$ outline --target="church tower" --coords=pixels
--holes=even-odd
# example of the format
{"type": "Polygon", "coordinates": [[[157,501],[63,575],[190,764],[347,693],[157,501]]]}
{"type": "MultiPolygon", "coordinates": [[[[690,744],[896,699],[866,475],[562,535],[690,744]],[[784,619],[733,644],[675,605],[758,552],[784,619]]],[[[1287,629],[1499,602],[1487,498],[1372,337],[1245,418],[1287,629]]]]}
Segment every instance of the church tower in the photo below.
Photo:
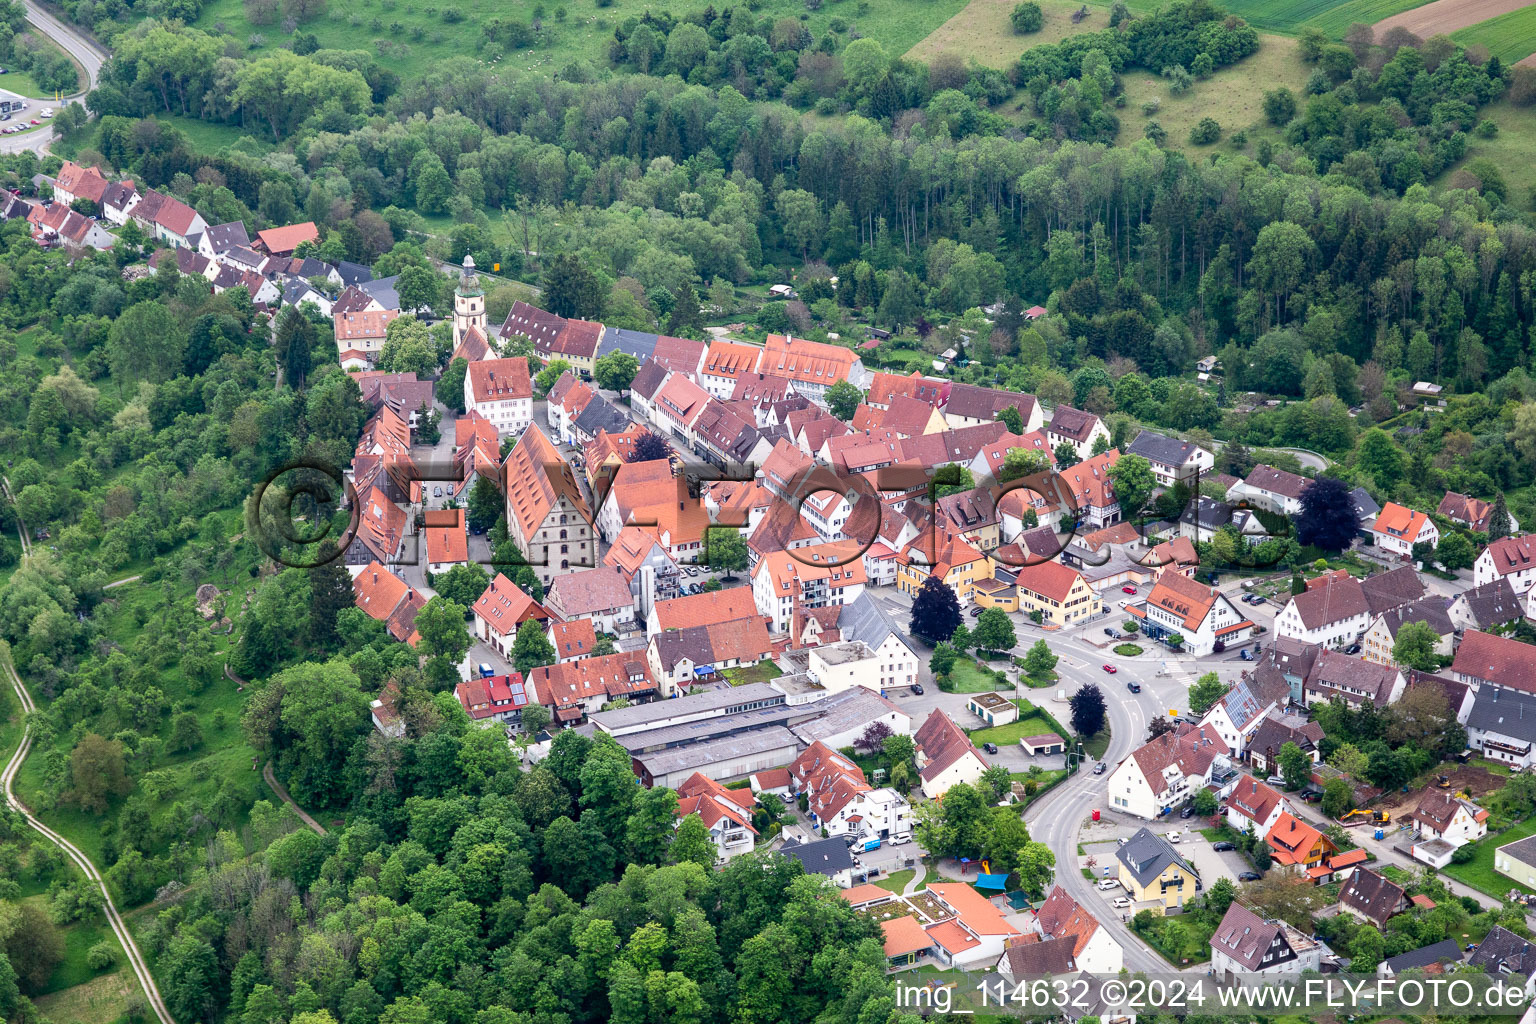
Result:
{"type": "Polygon", "coordinates": [[[475,272],[475,264],[471,255],[465,255],[460,281],[455,291],[453,329],[453,341],[455,349],[460,345],[472,326],[484,333],[486,329],[485,296],[475,272]]]}

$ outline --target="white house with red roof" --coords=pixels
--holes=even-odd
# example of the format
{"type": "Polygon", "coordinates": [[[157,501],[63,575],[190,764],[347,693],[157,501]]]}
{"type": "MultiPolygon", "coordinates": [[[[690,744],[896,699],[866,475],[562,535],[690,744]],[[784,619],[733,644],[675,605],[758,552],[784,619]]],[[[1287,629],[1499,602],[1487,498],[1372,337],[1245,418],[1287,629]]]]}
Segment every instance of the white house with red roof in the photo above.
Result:
{"type": "Polygon", "coordinates": [[[195,210],[171,196],[165,195],[151,189],[145,191],[143,199],[134,207],[131,215],[147,234],[177,247],[193,247],[191,237],[207,230],[208,224],[195,210]]]}
{"type": "Polygon", "coordinates": [[[457,565],[467,565],[469,560],[465,513],[464,508],[447,508],[424,511],[423,533],[429,573],[436,575],[445,573],[457,565]]]}
{"type": "Polygon", "coordinates": [[[751,788],[729,789],[698,771],[678,786],[677,823],[691,815],[698,814],[709,833],[721,861],[727,861],[740,854],[752,851],[758,834],[751,824],[751,816],[756,800],[751,788]]]}
{"type": "Polygon", "coordinates": [[[892,789],[871,787],[861,769],[849,759],[819,740],[814,742],[789,765],[790,785],[794,793],[806,795],[813,824],[826,830],[829,836],[853,836],[859,839],[886,839],[898,835],[909,835],[913,826],[910,804],[892,789]]]}
{"type": "Polygon", "coordinates": [[[563,726],[575,725],[586,716],[602,709],[603,705],[620,698],[636,703],[648,702],[657,696],[657,687],[650,674],[643,652],[621,652],[535,668],[529,675],[529,682],[539,703],[551,708],[554,720],[563,726]]]}
{"type": "Polygon", "coordinates": [[[466,413],[476,413],[491,422],[502,436],[518,435],[533,423],[533,392],[527,359],[521,356],[499,359],[487,359],[470,364],[464,381],[466,413]]]}
{"type": "Polygon", "coordinates": [[[353,579],[354,601],[356,607],[383,624],[394,639],[415,646],[419,638],[414,627],[415,616],[426,603],[425,598],[407,583],[378,563],[374,562],[364,567],[353,579]]]}
{"type": "Polygon", "coordinates": [[[498,573],[472,607],[473,633],[476,638],[487,643],[505,657],[511,652],[518,629],[527,620],[548,621],[549,613],[530,596],[504,575],[498,573]]]}
{"type": "Polygon", "coordinates": [[[1088,910],[1074,900],[1061,886],[1057,885],[1036,913],[1033,927],[1043,939],[1069,939],[1072,943],[1074,960],[1079,970],[1100,974],[1117,974],[1124,966],[1124,952],[1119,944],[1088,910]]]}
{"type": "Polygon", "coordinates": [[[1295,813],[1295,809],[1278,791],[1248,775],[1243,775],[1227,798],[1222,810],[1227,823],[1239,832],[1250,832],[1263,839],[1283,813],[1295,813]]]}
{"type": "Polygon", "coordinates": [[[1516,537],[1507,537],[1491,542],[1477,558],[1473,567],[1475,587],[1501,580],[1507,580],[1518,597],[1536,588],[1536,534],[1516,537]]]}
{"type": "Polygon", "coordinates": [[[1139,747],[1120,763],[1108,777],[1107,788],[1111,809],[1145,819],[1153,819],[1185,801],[1211,782],[1218,769],[1231,767],[1228,747],[1212,726],[1196,726],[1184,720],[1172,730],[1139,747]]]}
{"type": "Polygon", "coordinates": [[[934,709],[914,735],[922,792],[931,799],[937,799],[958,783],[975,784],[987,768],[987,764],[964,731],[940,709],[934,709]]]}
{"type": "Polygon", "coordinates": [[[333,332],[341,365],[345,369],[365,369],[372,366],[377,359],[386,337],[388,325],[400,315],[397,310],[337,312],[333,319],[333,332]]]}
{"type": "Polygon", "coordinates": [[[1142,622],[1151,636],[1178,634],[1183,637],[1183,649],[1198,656],[1212,654],[1218,641],[1226,645],[1242,643],[1253,635],[1254,624],[1222,593],[1176,573],[1163,573],[1143,604],[1127,606],[1126,611],[1142,622]]]}
{"type": "Polygon", "coordinates": [[[1371,528],[1372,539],[1378,548],[1409,559],[1415,545],[1421,543],[1437,546],[1440,535],[1438,529],[1425,513],[1407,508],[1394,502],[1388,502],[1377,516],[1371,528]]]}
{"type": "Polygon", "coordinates": [[[1009,943],[1022,935],[1019,929],[1009,922],[1001,910],[967,882],[929,883],[925,892],[934,898],[927,905],[940,915],[937,920],[922,927],[931,940],[935,957],[943,964],[960,969],[976,968],[996,963],[1009,943]]]}

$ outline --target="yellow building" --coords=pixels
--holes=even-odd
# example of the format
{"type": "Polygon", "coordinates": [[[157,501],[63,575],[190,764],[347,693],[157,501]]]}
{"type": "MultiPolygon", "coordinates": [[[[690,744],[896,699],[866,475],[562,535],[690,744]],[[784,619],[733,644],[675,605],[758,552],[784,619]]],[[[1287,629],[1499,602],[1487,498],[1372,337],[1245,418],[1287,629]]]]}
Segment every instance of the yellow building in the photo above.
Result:
{"type": "Polygon", "coordinates": [[[1006,612],[1016,612],[1020,610],[1019,593],[1018,588],[991,577],[976,581],[973,585],[973,594],[977,605],[982,608],[1000,608],[1006,612]]]}
{"type": "Polygon", "coordinates": [[[1099,613],[1102,605],[1098,594],[1076,570],[1052,561],[1017,567],[1016,585],[1019,610],[1027,614],[1040,613],[1042,623],[1066,626],[1081,622],[1099,613]]]}
{"type": "Polygon", "coordinates": [[[964,539],[942,529],[928,531],[906,546],[898,556],[897,586],[901,592],[914,597],[929,576],[933,575],[954,589],[962,605],[972,601],[978,583],[993,576],[992,561],[964,539]]]}
{"type": "Polygon", "coordinates": [[[1157,903],[1165,911],[1182,907],[1195,898],[1200,888],[1199,876],[1166,839],[1143,827],[1119,848],[1116,855],[1119,862],[1118,879],[1135,903],[1157,903]]]}

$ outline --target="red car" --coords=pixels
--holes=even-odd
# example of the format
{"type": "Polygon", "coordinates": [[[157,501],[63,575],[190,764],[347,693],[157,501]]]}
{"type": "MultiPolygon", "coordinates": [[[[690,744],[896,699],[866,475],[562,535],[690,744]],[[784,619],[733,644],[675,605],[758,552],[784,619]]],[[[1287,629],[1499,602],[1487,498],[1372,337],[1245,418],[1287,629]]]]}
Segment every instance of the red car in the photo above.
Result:
{"type": "Polygon", "coordinates": [[[1122,593],[1133,594],[1139,593],[1137,587],[1130,585],[1126,585],[1122,587],[1122,593]]]}
{"type": "Polygon", "coordinates": [[[1109,674],[1115,674],[1119,671],[1116,666],[1109,664],[1102,665],[1104,671],[1109,674]]]}

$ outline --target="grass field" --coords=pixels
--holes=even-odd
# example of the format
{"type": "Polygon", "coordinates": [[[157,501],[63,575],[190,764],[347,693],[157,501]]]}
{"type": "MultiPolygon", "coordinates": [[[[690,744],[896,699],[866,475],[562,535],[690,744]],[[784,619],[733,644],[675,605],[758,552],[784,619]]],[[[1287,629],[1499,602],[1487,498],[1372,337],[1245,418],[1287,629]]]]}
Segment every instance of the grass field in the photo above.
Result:
{"type": "MultiPolygon", "coordinates": [[[[417,5],[391,0],[337,0],[323,16],[299,27],[299,31],[314,34],[322,48],[364,49],[384,59],[384,63],[407,80],[427,72],[453,56],[477,58],[487,23],[496,18],[515,18],[529,24],[534,4],[507,5],[496,0],[457,0],[442,4],[417,5]],[[464,19],[452,25],[442,18],[447,10],[458,10],[464,19]]],[[[551,73],[576,60],[587,60],[600,67],[606,65],[606,48],[616,24],[646,12],[670,11],[680,18],[708,5],[706,0],[620,0],[608,8],[599,8],[594,0],[552,0],[541,5],[546,11],[536,46],[507,55],[497,66],[507,71],[551,73]]],[[[908,0],[839,0],[810,13],[806,25],[815,37],[825,33],[833,17],[840,17],[864,36],[879,40],[893,55],[907,51],[964,6],[964,0],[938,0],[929,4],[908,0]]],[[[211,0],[197,20],[197,27],[225,32],[244,42],[261,37],[253,52],[269,52],[290,42],[279,24],[253,26],[246,17],[242,0],[211,0]]],[[[753,14],[760,18],[797,17],[806,11],[802,0],[766,0],[753,14]]]]}
{"type": "Polygon", "coordinates": [[[1475,845],[1475,854],[1472,860],[1463,864],[1451,863],[1440,870],[1486,894],[1502,900],[1505,894],[1512,888],[1527,892],[1532,890],[1499,873],[1495,872],[1493,866],[1496,848],[1526,837],[1536,834],[1536,818],[1513,827],[1496,835],[1490,835],[1475,845]]]}
{"type": "Polygon", "coordinates": [[[69,1021],[78,1024],[110,1024],[122,1018],[128,1009],[128,997],[137,989],[124,967],[120,969],[67,989],[33,998],[38,1010],[47,1018],[54,1021],[69,1021]]]}
{"type": "Polygon", "coordinates": [[[1452,40],[1463,45],[1481,44],[1487,47],[1491,54],[1507,64],[1516,62],[1536,52],[1536,6],[1528,6],[1452,33],[1452,40]]]}
{"type": "Polygon", "coordinates": [[[1478,116],[1492,121],[1501,129],[1493,139],[1485,139],[1473,134],[1469,136],[1466,154],[1462,160],[1445,171],[1433,184],[1444,187],[1454,174],[1472,160],[1483,156],[1492,161],[1501,171],[1508,187],[1509,202],[1519,209],[1530,209],[1531,196],[1536,190],[1536,107],[1515,107],[1505,99],[1482,108],[1478,116]]]}
{"type": "Polygon", "coordinates": [[[1062,0],[1038,0],[1045,19],[1043,28],[1038,32],[1026,35],[1014,35],[1009,17],[1018,0],[971,0],[964,8],[912,48],[906,55],[909,59],[928,61],[938,54],[947,51],[989,67],[1006,68],[1015,62],[1024,51],[1034,46],[1058,42],[1080,32],[1101,30],[1108,27],[1109,13],[1108,8],[1090,6],[1088,17],[1074,25],[1070,16],[1083,5],[1062,0]]]}
{"type": "Polygon", "coordinates": [[[905,869],[891,874],[874,882],[877,886],[899,895],[915,875],[915,869],[905,869]]]}
{"type": "Polygon", "coordinates": [[[1182,96],[1172,96],[1165,79],[1139,70],[1121,77],[1128,103],[1119,114],[1122,125],[1118,142],[1124,146],[1143,136],[1147,123],[1155,120],[1167,133],[1166,146],[1193,154],[1232,150],[1228,140],[1237,130],[1247,130],[1250,147],[1267,133],[1278,139],[1280,132],[1267,124],[1262,113],[1262,94],[1284,85],[1300,95],[1310,72],[1297,56],[1295,39],[1268,34],[1262,36],[1260,50],[1240,63],[1222,70],[1205,81],[1199,81],[1182,96]],[[1188,135],[1196,123],[1207,116],[1213,118],[1222,128],[1222,140],[1210,146],[1191,146],[1188,135]],[[1160,107],[1149,116],[1142,112],[1144,103],[1156,99],[1160,107]]]}
{"type": "Polygon", "coordinates": [[[1002,746],[1017,744],[1022,738],[1056,732],[1055,727],[1042,715],[1035,713],[1008,724],[980,729],[969,734],[973,742],[976,746],[989,742],[1002,746]]]}
{"type": "Polygon", "coordinates": [[[967,659],[956,662],[950,675],[951,684],[949,692],[967,693],[991,692],[1005,685],[998,683],[992,675],[977,668],[975,663],[967,659]]]}

